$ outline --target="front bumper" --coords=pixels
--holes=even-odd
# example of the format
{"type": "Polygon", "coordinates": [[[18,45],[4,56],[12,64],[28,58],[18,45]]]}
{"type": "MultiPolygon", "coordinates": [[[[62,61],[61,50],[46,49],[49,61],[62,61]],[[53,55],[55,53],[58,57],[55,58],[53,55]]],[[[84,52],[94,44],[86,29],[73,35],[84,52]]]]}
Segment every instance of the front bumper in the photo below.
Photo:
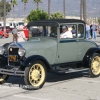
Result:
{"type": "Polygon", "coordinates": [[[25,76],[25,71],[12,70],[2,69],[0,69],[0,74],[10,75],[13,76],[25,76]]]}

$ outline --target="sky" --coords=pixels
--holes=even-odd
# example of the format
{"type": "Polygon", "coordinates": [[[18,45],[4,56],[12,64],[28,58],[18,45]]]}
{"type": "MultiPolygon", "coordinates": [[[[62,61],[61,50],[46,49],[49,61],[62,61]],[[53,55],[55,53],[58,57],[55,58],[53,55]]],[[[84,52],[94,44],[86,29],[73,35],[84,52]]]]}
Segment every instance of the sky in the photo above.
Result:
{"type": "MultiPolygon", "coordinates": [[[[80,0],[66,0],[66,17],[67,15],[70,16],[68,15],[73,16],[75,15],[78,16],[80,15],[80,0]]],[[[87,13],[88,17],[95,17],[100,15],[100,5],[99,7],[100,3],[100,0],[87,0],[87,13]]],[[[63,0],[51,0],[51,13],[53,13],[59,11],[63,13],[63,0]]],[[[17,0],[17,4],[18,3],[16,7],[15,5],[15,17],[23,17],[24,15],[24,4],[20,1],[22,0],[17,0]]],[[[29,0],[29,1],[26,6],[26,15],[27,15],[29,14],[31,10],[35,10],[36,8],[36,4],[32,1],[34,0],[29,0]]],[[[48,0],[42,0],[43,2],[39,4],[39,8],[46,11],[47,13],[48,9],[48,0]]],[[[8,16],[11,17],[12,15],[12,11],[11,11],[8,16]]],[[[9,2],[11,1],[9,0],[5,0],[9,2]]]]}

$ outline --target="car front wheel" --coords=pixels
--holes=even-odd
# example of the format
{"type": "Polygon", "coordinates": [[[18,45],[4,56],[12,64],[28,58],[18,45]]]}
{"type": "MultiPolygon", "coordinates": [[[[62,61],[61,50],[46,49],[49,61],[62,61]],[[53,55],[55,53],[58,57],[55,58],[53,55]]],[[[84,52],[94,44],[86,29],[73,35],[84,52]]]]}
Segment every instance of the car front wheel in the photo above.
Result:
{"type": "Polygon", "coordinates": [[[98,77],[100,74],[100,54],[95,53],[92,58],[91,65],[91,67],[89,69],[89,73],[91,77],[98,77]]]}
{"type": "Polygon", "coordinates": [[[30,67],[26,67],[25,70],[25,75],[24,79],[26,86],[27,89],[31,89],[36,90],[42,88],[43,84],[44,85],[46,77],[46,68],[43,62],[41,61],[37,61],[33,63],[30,67]]]}
{"type": "Polygon", "coordinates": [[[6,82],[8,80],[9,76],[7,75],[0,74],[0,84],[2,84],[6,82]]]}

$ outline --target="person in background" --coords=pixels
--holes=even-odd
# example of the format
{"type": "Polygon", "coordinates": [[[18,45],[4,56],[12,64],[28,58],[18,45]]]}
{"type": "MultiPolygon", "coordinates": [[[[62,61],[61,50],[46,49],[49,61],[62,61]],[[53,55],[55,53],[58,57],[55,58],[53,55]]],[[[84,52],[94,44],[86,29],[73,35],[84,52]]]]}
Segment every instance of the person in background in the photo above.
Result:
{"type": "Polygon", "coordinates": [[[16,41],[17,43],[17,35],[18,31],[15,25],[14,24],[14,29],[12,30],[13,38],[13,42],[16,41]]]}
{"type": "Polygon", "coordinates": [[[90,35],[90,25],[89,27],[88,23],[86,23],[86,39],[89,39],[90,35]]]}
{"type": "Polygon", "coordinates": [[[90,26],[90,33],[92,39],[92,23],[90,26]]]}
{"type": "Polygon", "coordinates": [[[60,36],[60,38],[73,38],[72,33],[71,31],[68,31],[68,27],[66,26],[62,26],[62,32],[60,36]]]}
{"type": "Polygon", "coordinates": [[[26,38],[23,27],[21,27],[18,29],[17,38],[17,42],[24,42],[28,40],[28,38],[26,38]]]}
{"type": "Polygon", "coordinates": [[[94,23],[91,28],[92,30],[92,39],[96,39],[98,37],[96,35],[97,27],[94,23]]]}
{"type": "Polygon", "coordinates": [[[29,38],[29,31],[26,25],[25,27],[24,25],[23,30],[26,38],[29,38]]]}

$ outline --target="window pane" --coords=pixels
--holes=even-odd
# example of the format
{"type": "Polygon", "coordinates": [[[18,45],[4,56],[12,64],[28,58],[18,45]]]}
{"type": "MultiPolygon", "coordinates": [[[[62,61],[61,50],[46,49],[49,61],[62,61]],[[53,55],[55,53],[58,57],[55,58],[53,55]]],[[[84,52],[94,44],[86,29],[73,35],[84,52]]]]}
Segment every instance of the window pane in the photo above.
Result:
{"type": "Polygon", "coordinates": [[[79,24],[78,27],[78,38],[83,38],[84,36],[84,25],[83,24],[79,24]]]}

